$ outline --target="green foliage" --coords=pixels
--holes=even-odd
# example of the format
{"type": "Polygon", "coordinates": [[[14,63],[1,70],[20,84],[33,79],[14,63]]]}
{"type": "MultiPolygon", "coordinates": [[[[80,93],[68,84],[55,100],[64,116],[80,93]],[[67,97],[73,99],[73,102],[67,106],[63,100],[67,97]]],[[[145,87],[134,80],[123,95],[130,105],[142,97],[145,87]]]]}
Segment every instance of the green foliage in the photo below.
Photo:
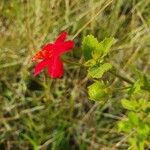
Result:
{"type": "MultiPolygon", "coordinates": [[[[85,60],[85,62],[84,64],[87,68],[88,72],[88,76],[89,76],[94,79],[100,79],[103,77],[104,73],[108,72],[112,67],[113,66],[109,63],[104,62],[104,58],[109,52],[112,45],[114,41],[114,38],[105,38],[103,41],[99,42],[98,41],[93,35],[89,35],[85,37],[84,38],[82,42],[82,49],[85,60]]],[[[105,85],[104,82],[96,82],[94,83],[88,87],[88,90],[89,98],[94,101],[100,101],[108,96],[108,90],[105,85]]]]}
{"type": "Polygon", "coordinates": [[[149,149],[150,147],[149,143],[150,131],[150,118],[149,114],[150,110],[150,105],[149,96],[148,84],[145,83],[145,80],[147,80],[147,77],[141,73],[136,71],[136,75],[137,81],[133,84],[131,86],[128,91],[128,94],[130,98],[126,99],[122,99],[121,102],[122,106],[126,109],[127,109],[127,116],[118,123],[118,127],[119,131],[123,131],[127,137],[127,135],[131,135],[128,137],[128,141],[130,145],[130,149],[137,150],[144,150],[145,148],[145,147],[149,149]]]}
{"type": "Polygon", "coordinates": [[[150,102],[145,99],[137,99],[139,100],[132,99],[132,102],[131,100],[123,99],[121,101],[122,106],[126,109],[130,110],[135,111],[137,112],[143,110],[141,111],[146,110],[149,108],[150,108],[150,102]]]}
{"type": "Polygon", "coordinates": [[[101,64],[100,66],[94,66],[89,68],[88,71],[88,75],[92,77],[93,78],[101,78],[105,72],[106,72],[112,68],[112,65],[108,63],[103,63],[105,64],[101,64]]]}
{"type": "Polygon", "coordinates": [[[89,35],[85,37],[84,38],[82,42],[82,49],[85,60],[87,61],[91,59],[93,59],[97,61],[99,61],[108,54],[112,45],[114,41],[114,38],[113,37],[107,38],[106,37],[103,41],[99,42],[98,41],[93,35],[89,35]]]}
{"type": "Polygon", "coordinates": [[[94,59],[96,60],[100,58],[101,57],[102,58],[106,56],[109,52],[111,47],[113,44],[115,40],[113,37],[108,37],[110,38],[105,38],[104,40],[99,43],[98,44],[97,49],[93,50],[93,53],[92,54],[94,59]]]}
{"type": "Polygon", "coordinates": [[[84,38],[82,42],[82,49],[84,57],[86,61],[92,58],[92,53],[93,51],[97,51],[99,48],[99,43],[97,39],[92,35],[89,35],[85,37],[84,38]]]}
{"type": "Polygon", "coordinates": [[[148,113],[147,115],[147,110],[150,109],[150,106],[148,101],[143,99],[135,100],[130,100],[124,99],[120,102],[122,102],[122,106],[126,109],[130,110],[129,111],[127,114],[127,117],[123,119],[118,123],[118,127],[119,131],[122,131],[130,135],[128,138],[128,141],[131,145],[131,149],[140,150],[144,150],[145,145],[146,146],[150,147],[146,144],[148,142],[150,135],[150,117],[148,113]]]}
{"type": "Polygon", "coordinates": [[[99,101],[104,100],[104,98],[108,95],[108,91],[107,90],[109,89],[107,89],[105,84],[102,82],[98,82],[98,81],[92,84],[93,85],[88,86],[88,90],[89,98],[94,101],[99,101]]]}
{"type": "Polygon", "coordinates": [[[136,113],[134,112],[129,112],[128,114],[129,122],[132,124],[130,125],[137,126],[139,122],[139,119],[136,113]]]}
{"type": "Polygon", "coordinates": [[[142,86],[143,86],[143,80],[139,79],[130,87],[132,88],[129,88],[129,94],[133,94],[139,92],[140,91],[142,86]]]}
{"type": "Polygon", "coordinates": [[[126,109],[131,110],[136,110],[136,101],[130,101],[126,99],[122,99],[121,102],[122,106],[126,109]]]}

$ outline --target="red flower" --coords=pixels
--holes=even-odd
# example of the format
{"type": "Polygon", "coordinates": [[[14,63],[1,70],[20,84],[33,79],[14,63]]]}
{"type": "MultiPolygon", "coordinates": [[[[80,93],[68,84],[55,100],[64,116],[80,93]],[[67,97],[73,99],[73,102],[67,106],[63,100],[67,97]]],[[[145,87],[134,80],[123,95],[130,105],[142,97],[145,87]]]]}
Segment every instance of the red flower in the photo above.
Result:
{"type": "Polygon", "coordinates": [[[63,68],[63,64],[61,60],[60,61],[60,56],[65,53],[70,51],[74,46],[74,42],[71,40],[65,41],[65,40],[67,37],[68,33],[66,32],[62,32],[55,41],[54,43],[49,43],[44,46],[32,59],[32,61],[36,61],[40,59],[43,60],[40,62],[35,66],[34,73],[35,76],[39,74],[43,69],[47,67],[48,69],[48,73],[50,77],[55,78],[60,78],[63,74],[64,70],[63,68]]]}

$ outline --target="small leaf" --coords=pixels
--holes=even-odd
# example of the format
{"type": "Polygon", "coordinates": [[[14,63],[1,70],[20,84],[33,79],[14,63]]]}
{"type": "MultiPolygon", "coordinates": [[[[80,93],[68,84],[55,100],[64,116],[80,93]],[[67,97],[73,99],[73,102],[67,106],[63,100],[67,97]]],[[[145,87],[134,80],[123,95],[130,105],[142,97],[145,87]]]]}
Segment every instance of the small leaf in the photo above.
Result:
{"type": "Polygon", "coordinates": [[[131,124],[137,126],[139,122],[139,119],[136,113],[132,112],[129,112],[128,115],[129,120],[131,124]]]}
{"type": "Polygon", "coordinates": [[[92,78],[101,78],[105,72],[106,72],[112,68],[112,65],[108,63],[105,63],[100,66],[96,66],[89,68],[88,73],[92,78]]]}
{"type": "Polygon", "coordinates": [[[121,120],[123,121],[119,121],[118,124],[118,130],[121,131],[126,132],[127,133],[131,131],[132,127],[130,123],[129,124],[128,120],[121,120]]]}
{"type": "Polygon", "coordinates": [[[129,94],[138,93],[141,89],[141,88],[143,85],[143,81],[140,79],[136,81],[129,91],[129,94]]]}
{"type": "Polygon", "coordinates": [[[149,106],[150,103],[150,102],[149,102],[145,99],[139,99],[137,102],[137,107],[139,110],[143,110],[144,111],[148,108],[150,108],[150,104],[149,106]]]}
{"type": "Polygon", "coordinates": [[[82,48],[84,57],[86,61],[90,59],[92,59],[92,51],[94,51],[98,45],[99,43],[97,39],[92,35],[87,35],[89,36],[84,37],[82,44],[82,48]]]}
{"type": "Polygon", "coordinates": [[[137,107],[133,105],[131,101],[124,99],[122,99],[121,102],[122,106],[126,109],[131,110],[135,110],[136,108],[134,107],[137,107]]]}
{"type": "Polygon", "coordinates": [[[108,37],[110,38],[106,38],[101,42],[100,43],[102,46],[103,53],[103,57],[107,55],[115,39],[112,37],[108,37]]]}
{"type": "Polygon", "coordinates": [[[149,125],[148,125],[145,123],[141,121],[139,124],[137,132],[142,138],[147,138],[147,136],[148,136],[150,132],[150,128],[149,125]]]}
{"type": "Polygon", "coordinates": [[[104,84],[100,82],[96,82],[94,83],[88,87],[88,92],[90,99],[96,101],[100,101],[101,99],[102,98],[106,96],[107,94],[107,89],[106,89],[104,84]]]}
{"type": "Polygon", "coordinates": [[[87,67],[91,67],[96,65],[96,61],[93,59],[91,59],[87,61],[83,64],[87,67]]]}
{"type": "MultiPolygon", "coordinates": [[[[134,150],[139,150],[137,146],[137,138],[135,137],[129,137],[128,141],[131,146],[129,147],[134,148],[136,149],[134,150]]],[[[130,149],[133,150],[135,149],[130,149]]]]}
{"type": "Polygon", "coordinates": [[[114,41],[114,38],[113,37],[107,38],[106,37],[103,41],[99,42],[93,35],[89,35],[85,37],[84,38],[82,42],[82,49],[84,57],[86,61],[93,58],[93,59],[98,60],[99,60],[104,61],[102,60],[103,58],[103,57],[107,55],[114,41]]]}

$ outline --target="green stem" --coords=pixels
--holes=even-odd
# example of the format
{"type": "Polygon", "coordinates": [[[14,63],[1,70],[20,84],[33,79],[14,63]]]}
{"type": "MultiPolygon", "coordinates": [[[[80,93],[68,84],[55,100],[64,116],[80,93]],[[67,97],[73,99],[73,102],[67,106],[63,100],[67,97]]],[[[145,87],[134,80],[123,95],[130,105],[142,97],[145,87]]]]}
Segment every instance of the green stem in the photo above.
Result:
{"type": "Polygon", "coordinates": [[[69,60],[65,60],[63,59],[62,61],[69,64],[79,66],[83,66],[83,64],[75,62],[73,62],[69,60]]]}
{"type": "MultiPolygon", "coordinates": [[[[134,81],[131,80],[125,76],[122,75],[113,71],[109,70],[108,72],[110,73],[114,76],[129,84],[134,85],[134,81]]],[[[69,60],[63,60],[63,62],[67,63],[81,67],[81,66],[85,66],[81,63],[75,62],[73,62],[69,60]]],[[[146,91],[149,91],[149,89],[148,89],[143,86],[140,88],[146,91]]]]}
{"type": "MultiPolygon", "coordinates": [[[[124,81],[130,84],[134,84],[134,82],[127,78],[128,77],[123,76],[120,74],[110,71],[109,71],[111,74],[124,81]]],[[[71,60],[63,60],[63,62],[67,63],[78,66],[83,66],[83,64],[70,61],[71,60]]]]}
{"type": "Polygon", "coordinates": [[[134,82],[127,78],[128,77],[123,76],[120,74],[116,73],[112,71],[108,71],[113,75],[126,82],[130,84],[134,84],[134,82]]]}

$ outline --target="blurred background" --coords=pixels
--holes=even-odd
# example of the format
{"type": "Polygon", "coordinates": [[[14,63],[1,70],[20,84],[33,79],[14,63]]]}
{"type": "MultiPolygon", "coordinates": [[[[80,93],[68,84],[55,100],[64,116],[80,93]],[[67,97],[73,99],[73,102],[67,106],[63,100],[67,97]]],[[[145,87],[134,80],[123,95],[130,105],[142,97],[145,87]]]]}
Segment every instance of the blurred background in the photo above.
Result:
{"type": "MultiPolygon", "coordinates": [[[[110,36],[115,37],[117,43],[113,46],[109,60],[119,70],[127,76],[134,77],[134,69],[136,68],[145,73],[150,73],[149,70],[150,27],[150,0],[57,0],[0,0],[0,150],[25,150],[32,149],[36,150],[40,149],[45,150],[104,150],[128,149],[126,141],[117,147],[117,143],[123,138],[123,135],[118,133],[115,126],[120,117],[124,113],[119,100],[125,95],[115,93],[109,102],[102,106],[89,100],[86,88],[90,82],[86,75],[86,70],[81,67],[68,64],[65,64],[65,73],[62,79],[51,80],[47,75],[45,71],[38,76],[33,77],[33,69],[35,64],[30,61],[33,55],[46,43],[54,40],[61,31],[68,31],[70,40],[78,31],[82,31],[74,39],[76,46],[72,52],[62,56],[74,62],[80,62],[82,55],[80,46],[82,40],[85,35],[92,34],[100,40],[110,36]],[[100,10],[100,14],[88,25],[82,30],[80,29],[100,10]]],[[[115,80],[116,87],[119,87],[119,81],[115,80]]]]}

